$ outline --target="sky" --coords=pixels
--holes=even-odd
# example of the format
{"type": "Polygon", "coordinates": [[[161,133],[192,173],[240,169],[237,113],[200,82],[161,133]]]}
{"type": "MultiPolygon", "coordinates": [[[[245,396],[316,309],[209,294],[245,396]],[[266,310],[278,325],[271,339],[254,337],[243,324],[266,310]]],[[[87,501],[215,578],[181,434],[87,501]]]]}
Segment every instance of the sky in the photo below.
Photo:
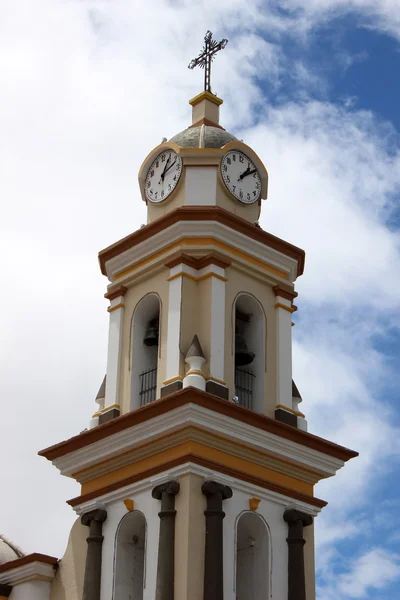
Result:
{"type": "Polygon", "coordinates": [[[224,99],[220,124],[255,149],[269,171],[269,199],[263,204],[261,227],[306,250],[306,273],[295,283],[299,294],[293,332],[293,370],[311,432],[360,452],[338,475],[317,485],[316,495],[330,502],[316,520],[317,600],[393,600],[399,598],[400,576],[399,492],[400,422],[399,405],[400,309],[400,0],[146,0],[40,0],[2,0],[0,7],[0,243],[2,275],[0,322],[0,389],[3,411],[1,436],[2,532],[25,549],[62,557],[75,514],[64,502],[80,493],[76,483],[63,477],[37,451],[83,431],[96,407],[94,400],[105,372],[108,325],[107,303],[103,297],[107,282],[98,269],[97,252],[146,223],[145,206],[140,197],[136,174],[146,154],[165,137],[170,138],[192,122],[188,100],[202,90],[202,71],[186,69],[189,61],[199,53],[206,30],[230,41],[213,65],[212,90],[224,99]]]}

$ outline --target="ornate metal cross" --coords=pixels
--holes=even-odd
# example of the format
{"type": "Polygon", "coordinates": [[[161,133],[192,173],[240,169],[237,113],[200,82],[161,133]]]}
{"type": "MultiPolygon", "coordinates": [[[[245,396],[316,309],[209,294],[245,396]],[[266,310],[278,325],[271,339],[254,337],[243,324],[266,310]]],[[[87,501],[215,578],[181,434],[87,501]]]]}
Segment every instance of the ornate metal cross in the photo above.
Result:
{"type": "Polygon", "coordinates": [[[205,69],[204,86],[204,90],[211,93],[210,75],[211,73],[211,64],[217,52],[225,48],[228,42],[228,39],[222,39],[219,43],[212,39],[212,32],[208,31],[207,32],[204,39],[205,43],[202,51],[199,56],[191,61],[188,68],[193,69],[197,66],[205,69]]]}

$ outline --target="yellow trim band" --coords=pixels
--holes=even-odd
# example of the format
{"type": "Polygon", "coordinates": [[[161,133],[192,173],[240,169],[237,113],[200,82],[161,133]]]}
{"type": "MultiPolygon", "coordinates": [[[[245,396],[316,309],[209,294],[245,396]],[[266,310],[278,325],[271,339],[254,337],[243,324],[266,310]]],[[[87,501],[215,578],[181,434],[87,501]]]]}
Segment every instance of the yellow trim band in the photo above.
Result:
{"type": "Polygon", "coordinates": [[[203,377],[204,379],[204,375],[202,371],[193,369],[194,370],[189,370],[186,374],[186,376],[191,375],[199,375],[203,377]]]}
{"type": "Polygon", "coordinates": [[[203,91],[190,100],[189,99],[189,104],[193,106],[197,105],[199,103],[203,100],[207,99],[218,106],[220,106],[223,102],[224,101],[215,95],[207,91],[203,91]]]}
{"type": "Polygon", "coordinates": [[[181,277],[185,277],[194,281],[198,282],[206,279],[212,277],[214,277],[223,281],[223,282],[227,282],[228,280],[227,278],[213,272],[207,273],[201,276],[197,277],[191,274],[184,271],[182,271],[178,273],[167,278],[167,281],[171,281],[177,278],[181,277]]]}
{"type": "Polygon", "coordinates": [[[114,306],[111,306],[107,308],[107,311],[110,313],[121,308],[125,308],[125,305],[122,303],[120,303],[114,306]]]}
{"type": "Polygon", "coordinates": [[[94,418],[110,410],[115,408],[120,409],[120,406],[121,405],[113,403],[115,404],[110,405],[99,411],[95,412],[92,416],[92,418],[94,418]]]}
{"type": "Polygon", "coordinates": [[[138,261],[133,265],[124,269],[116,274],[115,279],[120,279],[136,270],[161,257],[169,254],[173,250],[177,249],[184,250],[186,246],[214,246],[222,250],[228,251],[235,256],[239,257],[256,266],[261,268],[265,271],[281,277],[283,279],[288,279],[287,273],[275,268],[264,262],[230,245],[213,238],[206,238],[186,237],[155,253],[144,259],[138,261]]]}
{"type": "Polygon", "coordinates": [[[219,380],[219,379],[212,376],[209,376],[205,378],[207,379],[205,380],[209,381],[213,381],[219,384],[226,386],[226,382],[222,380],[219,380]]]}
{"type": "Polygon", "coordinates": [[[280,408],[297,416],[299,416],[303,418],[305,418],[305,416],[304,414],[300,412],[283,405],[279,404],[275,406],[277,407],[275,408],[280,408]]]}
{"type": "Polygon", "coordinates": [[[289,307],[285,305],[280,303],[276,303],[275,306],[275,308],[281,308],[291,313],[295,312],[295,310],[291,307],[289,307]]]}
{"type": "Polygon", "coordinates": [[[183,381],[183,377],[181,376],[177,376],[170,379],[164,381],[163,384],[163,385],[167,385],[176,381],[183,381]]]}

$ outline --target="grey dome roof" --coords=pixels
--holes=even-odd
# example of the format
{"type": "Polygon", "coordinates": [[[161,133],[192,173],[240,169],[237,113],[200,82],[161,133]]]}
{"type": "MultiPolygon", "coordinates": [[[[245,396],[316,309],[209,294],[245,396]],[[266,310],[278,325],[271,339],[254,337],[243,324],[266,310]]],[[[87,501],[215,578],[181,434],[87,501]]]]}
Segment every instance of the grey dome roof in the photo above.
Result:
{"type": "Polygon", "coordinates": [[[203,125],[196,127],[190,127],[172,137],[170,141],[181,147],[188,148],[204,147],[205,148],[220,148],[231,141],[237,141],[236,137],[221,128],[208,125],[203,125]]]}
{"type": "Polygon", "coordinates": [[[25,552],[18,547],[15,543],[6,538],[6,536],[0,533],[0,565],[7,563],[7,562],[12,561],[25,556],[25,552]]]}

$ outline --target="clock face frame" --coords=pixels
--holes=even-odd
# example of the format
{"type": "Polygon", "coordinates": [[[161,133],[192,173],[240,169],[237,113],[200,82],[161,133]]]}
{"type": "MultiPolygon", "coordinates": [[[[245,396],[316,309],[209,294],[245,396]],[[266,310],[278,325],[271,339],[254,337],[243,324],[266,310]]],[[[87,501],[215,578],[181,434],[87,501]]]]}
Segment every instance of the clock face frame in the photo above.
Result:
{"type": "Polygon", "coordinates": [[[145,181],[145,194],[147,199],[153,203],[158,203],[164,201],[175,189],[180,179],[182,172],[182,159],[175,151],[169,148],[165,148],[153,161],[147,173],[145,181]]]}
{"type": "Polygon", "coordinates": [[[259,172],[254,163],[246,154],[238,150],[231,150],[224,155],[221,162],[221,175],[225,185],[231,194],[242,203],[247,204],[252,204],[256,202],[260,199],[261,191],[261,180],[259,172]]]}

